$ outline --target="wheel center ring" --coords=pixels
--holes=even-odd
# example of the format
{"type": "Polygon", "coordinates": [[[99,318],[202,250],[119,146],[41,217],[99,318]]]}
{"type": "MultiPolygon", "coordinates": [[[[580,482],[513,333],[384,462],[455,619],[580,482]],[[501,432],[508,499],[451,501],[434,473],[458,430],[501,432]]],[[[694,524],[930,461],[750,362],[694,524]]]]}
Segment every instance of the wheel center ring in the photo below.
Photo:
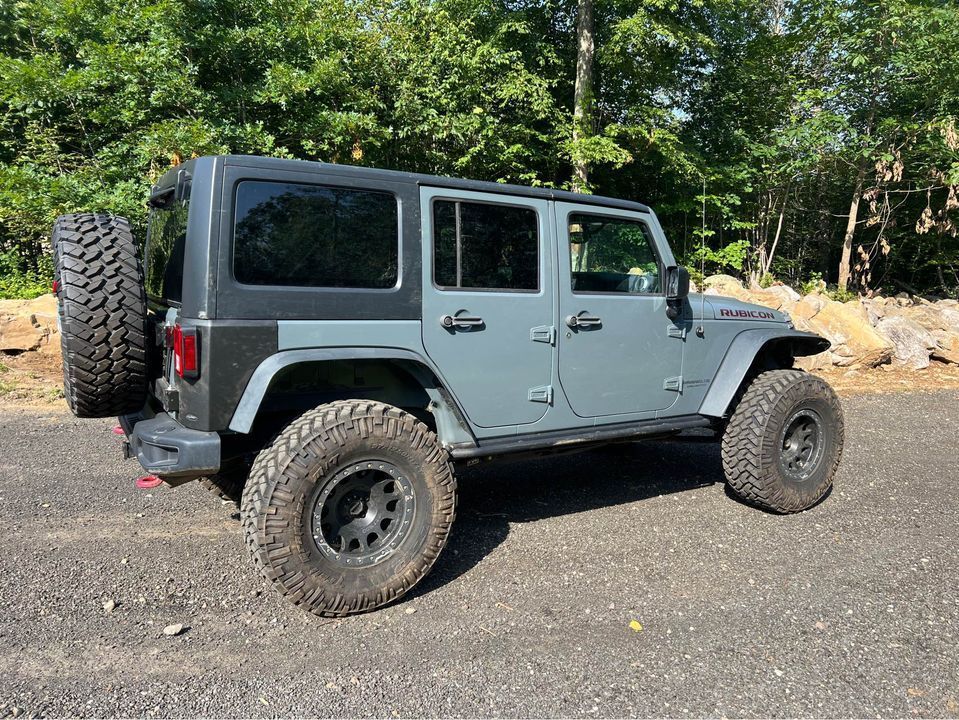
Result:
{"type": "Polygon", "coordinates": [[[415,507],[415,501],[412,483],[405,473],[394,464],[379,460],[364,460],[341,467],[325,481],[312,506],[311,532],[315,546],[329,560],[346,567],[365,567],[381,561],[390,555],[405,539],[411,526],[415,507]]]}
{"type": "Polygon", "coordinates": [[[801,408],[793,413],[783,425],[783,430],[780,436],[779,463],[781,470],[788,479],[794,482],[804,482],[817,470],[823,455],[824,447],[823,422],[819,414],[810,408],[801,408]]]}

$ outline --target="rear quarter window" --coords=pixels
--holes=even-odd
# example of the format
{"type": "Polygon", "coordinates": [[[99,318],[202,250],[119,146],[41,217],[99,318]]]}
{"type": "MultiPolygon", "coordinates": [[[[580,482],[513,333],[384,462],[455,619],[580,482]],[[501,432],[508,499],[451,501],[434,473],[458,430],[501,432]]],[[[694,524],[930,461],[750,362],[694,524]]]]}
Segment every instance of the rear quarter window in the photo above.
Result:
{"type": "Polygon", "coordinates": [[[182,299],[183,273],[189,206],[189,200],[174,200],[172,192],[168,201],[153,208],[149,217],[145,253],[145,287],[148,297],[167,303],[180,303],[182,299]]]}
{"type": "Polygon", "coordinates": [[[233,266],[235,279],[242,284],[256,285],[385,289],[395,287],[398,279],[399,233],[397,200],[391,193],[321,185],[245,180],[236,184],[233,243],[233,266]]]}

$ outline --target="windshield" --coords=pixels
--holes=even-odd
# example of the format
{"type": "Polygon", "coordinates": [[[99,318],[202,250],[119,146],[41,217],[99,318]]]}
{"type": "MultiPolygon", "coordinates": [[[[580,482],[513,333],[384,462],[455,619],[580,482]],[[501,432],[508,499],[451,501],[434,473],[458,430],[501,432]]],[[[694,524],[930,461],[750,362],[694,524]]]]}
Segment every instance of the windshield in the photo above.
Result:
{"type": "Polygon", "coordinates": [[[146,270],[145,282],[147,295],[152,299],[167,303],[181,303],[182,295],[184,253],[186,240],[189,200],[176,200],[172,191],[167,197],[151,201],[152,209],[149,219],[145,254],[146,270]]]}

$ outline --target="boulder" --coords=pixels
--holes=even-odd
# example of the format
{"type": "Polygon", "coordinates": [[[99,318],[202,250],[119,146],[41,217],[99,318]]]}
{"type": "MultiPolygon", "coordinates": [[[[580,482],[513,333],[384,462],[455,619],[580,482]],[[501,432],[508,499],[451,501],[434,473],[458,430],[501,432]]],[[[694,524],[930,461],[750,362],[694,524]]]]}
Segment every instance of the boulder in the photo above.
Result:
{"type": "Polygon", "coordinates": [[[893,345],[872,327],[868,320],[865,309],[858,302],[847,304],[834,301],[814,293],[803,298],[792,310],[792,317],[797,329],[814,332],[828,339],[832,344],[828,354],[832,364],[844,367],[862,366],[871,367],[890,361],[893,353],[893,345]]]}
{"type": "Polygon", "coordinates": [[[742,284],[735,278],[728,275],[720,274],[707,277],[703,282],[704,294],[725,296],[749,302],[750,292],[744,288],[742,284]]]}
{"type": "Polygon", "coordinates": [[[57,304],[54,296],[50,294],[31,300],[0,300],[0,351],[9,352],[22,352],[38,350],[46,351],[50,349],[59,351],[59,340],[57,334],[57,304]]]}
{"type": "Polygon", "coordinates": [[[932,349],[931,357],[944,362],[959,365],[959,334],[939,330],[932,333],[936,340],[936,347],[932,349]]]}
{"type": "Polygon", "coordinates": [[[922,369],[928,367],[930,352],[937,347],[937,341],[931,332],[915,321],[903,315],[895,315],[881,319],[876,329],[894,345],[894,356],[897,363],[904,365],[913,369],[922,369]]]}
{"type": "Polygon", "coordinates": [[[37,350],[46,339],[49,333],[34,325],[30,317],[18,316],[2,316],[0,320],[0,351],[7,352],[21,352],[37,350]]]}

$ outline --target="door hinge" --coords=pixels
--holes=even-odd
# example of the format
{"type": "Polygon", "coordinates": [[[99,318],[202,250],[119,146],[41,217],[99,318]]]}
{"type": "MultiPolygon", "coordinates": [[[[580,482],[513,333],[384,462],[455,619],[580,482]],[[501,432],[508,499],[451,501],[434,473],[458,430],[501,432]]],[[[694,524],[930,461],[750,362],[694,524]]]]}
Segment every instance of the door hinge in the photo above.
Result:
{"type": "Polygon", "coordinates": [[[664,381],[664,390],[682,392],[683,386],[683,376],[668,377],[664,381]]]}
{"type": "Polygon", "coordinates": [[[682,325],[671,325],[667,327],[667,336],[673,338],[686,339],[686,325],[684,324],[682,325]]]}
{"type": "Polygon", "coordinates": [[[528,395],[528,400],[532,402],[538,402],[552,404],[553,398],[553,389],[551,385],[529,388],[528,395]]]}
{"type": "Polygon", "coordinates": [[[555,344],[556,334],[555,327],[551,325],[547,326],[545,325],[531,328],[530,333],[530,340],[534,342],[539,342],[546,343],[551,345],[555,344]]]}

